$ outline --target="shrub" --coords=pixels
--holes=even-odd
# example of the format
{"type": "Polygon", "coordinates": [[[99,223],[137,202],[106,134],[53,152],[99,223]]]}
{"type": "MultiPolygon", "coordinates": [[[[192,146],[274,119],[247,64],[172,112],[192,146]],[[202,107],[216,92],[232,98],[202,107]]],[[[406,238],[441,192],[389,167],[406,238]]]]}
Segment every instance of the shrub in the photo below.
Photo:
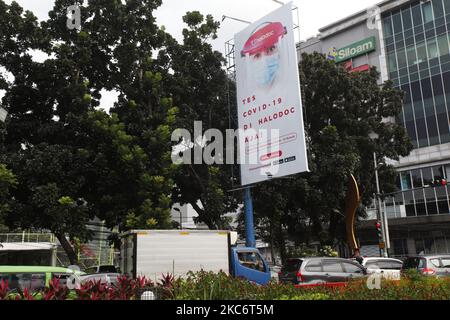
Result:
{"type": "Polygon", "coordinates": [[[201,272],[189,273],[187,279],[176,279],[170,274],[164,275],[156,285],[144,278],[130,279],[124,276],[119,278],[116,286],[109,286],[99,282],[91,282],[83,284],[76,290],[69,291],[57,278],[51,281],[48,288],[35,292],[31,292],[27,289],[14,292],[8,289],[8,282],[1,280],[0,285],[0,300],[136,300],[143,291],[151,290],[161,299],[186,300],[450,300],[450,278],[427,277],[412,273],[408,273],[401,281],[394,281],[382,280],[380,290],[370,290],[365,279],[349,282],[345,287],[319,287],[297,288],[290,284],[281,284],[273,281],[266,286],[261,286],[249,282],[244,279],[234,278],[224,273],[201,272]]]}
{"type": "Polygon", "coordinates": [[[4,300],[8,297],[9,291],[9,283],[3,279],[2,279],[0,283],[0,300],[4,300]]]}

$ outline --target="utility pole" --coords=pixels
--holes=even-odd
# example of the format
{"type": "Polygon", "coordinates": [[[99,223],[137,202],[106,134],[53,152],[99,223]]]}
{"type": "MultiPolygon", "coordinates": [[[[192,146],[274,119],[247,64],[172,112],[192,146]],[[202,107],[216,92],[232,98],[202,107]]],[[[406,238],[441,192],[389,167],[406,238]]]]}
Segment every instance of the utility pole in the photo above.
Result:
{"type": "Polygon", "coordinates": [[[387,257],[388,257],[388,243],[387,245],[388,238],[386,232],[387,219],[385,215],[386,214],[383,214],[381,194],[380,187],[378,171],[378,164],[377,159],[376,152],[373,153],[374,159],[374,163],[376,182],[377,192],[376,196],[377,206],[377,221],[381,223],[382,232],[381,233],[382,236],[380,240],[380,252],[382,256],[387,257]]]}
{"type": "Polygon", "coordinates": [[[251,191],[250,187],[246,187],[244,190],[244,200],[245,216],[246,238],[246,246],[252,248],[256,248],[256,244],[254,228],[254,223],[253,204],[251,195],[251,191]]]}

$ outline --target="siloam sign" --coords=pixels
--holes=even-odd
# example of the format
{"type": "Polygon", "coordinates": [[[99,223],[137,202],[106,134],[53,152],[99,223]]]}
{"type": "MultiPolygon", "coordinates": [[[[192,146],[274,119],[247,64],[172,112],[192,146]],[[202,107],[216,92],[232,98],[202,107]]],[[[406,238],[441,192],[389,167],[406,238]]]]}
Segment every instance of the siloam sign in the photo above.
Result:
{"type": "Polygon", "coordinates": [[[336,64],[350,59],[376,50],[376,38],[373,36],[357,42],[343,48],[337,50],[336,55],[336,60],[335,58],[336,64]]]}

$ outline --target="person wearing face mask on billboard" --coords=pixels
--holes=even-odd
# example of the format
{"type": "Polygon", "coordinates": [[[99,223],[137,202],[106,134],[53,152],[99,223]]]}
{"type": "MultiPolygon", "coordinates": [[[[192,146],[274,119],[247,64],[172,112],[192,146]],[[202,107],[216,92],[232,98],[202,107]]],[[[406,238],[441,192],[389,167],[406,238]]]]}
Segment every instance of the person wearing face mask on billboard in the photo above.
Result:
{"type": "Polygon", "coordinates": [[[281,52],[282,54],[281,43],[282,39],[287,33],[286,27],[285,27],[279,22],[264,22],[252,34],[245,44],[244,48],[241,52],[241,56],[246,58],[248,82],[248,84],[254,83],[258,88],[264,91],[270,89],[275,83],[281,68],[281,52]]]}

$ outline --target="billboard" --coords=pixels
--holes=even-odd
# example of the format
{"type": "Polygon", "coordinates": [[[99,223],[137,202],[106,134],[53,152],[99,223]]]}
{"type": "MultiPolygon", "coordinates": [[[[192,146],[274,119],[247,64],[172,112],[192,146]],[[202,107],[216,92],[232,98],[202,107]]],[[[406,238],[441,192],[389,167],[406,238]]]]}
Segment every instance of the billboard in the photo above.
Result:
{"type": "Polygon", "coordinates": [[[241,181],[243,186],[309,171],[307,157],[304,128],[297,54],[293,30],[292,3],[289,3],[254,23],[241,32],[235,35],[236,65],[237,97],[241,170],[241,181]]]}

